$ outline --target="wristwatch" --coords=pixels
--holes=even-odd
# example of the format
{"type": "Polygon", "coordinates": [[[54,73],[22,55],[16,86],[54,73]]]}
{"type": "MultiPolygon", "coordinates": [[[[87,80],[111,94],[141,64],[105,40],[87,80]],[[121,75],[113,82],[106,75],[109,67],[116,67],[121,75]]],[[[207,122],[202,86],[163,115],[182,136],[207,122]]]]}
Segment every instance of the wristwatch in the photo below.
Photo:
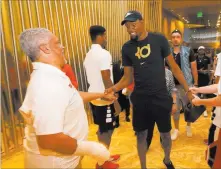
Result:
{"type": "Polygon", "coordinates": [[[176,104],[174,101],[173,104],[176,104]]]}

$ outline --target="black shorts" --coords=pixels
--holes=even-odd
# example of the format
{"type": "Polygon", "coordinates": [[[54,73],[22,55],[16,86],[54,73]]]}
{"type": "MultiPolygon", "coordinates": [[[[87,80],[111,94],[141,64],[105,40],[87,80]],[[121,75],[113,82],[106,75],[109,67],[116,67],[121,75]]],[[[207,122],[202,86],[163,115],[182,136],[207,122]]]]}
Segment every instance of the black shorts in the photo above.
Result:
{"type": "Polygon", "coordinates": [[[136,94],[136,92],[133,92],[131,98],[133,105],[133,127],[135,131],[142,131],[152,127],[155,123],[157,124],[159,132],[164,133],[169,132],[171,129],[171,117],[172,101],[172,97],[170,96],[166,93],[153,95],[151,96],[143,94],[136,94]]]}
{"type": "Polygon", "coordinates": [[[90,103],[90,104],[92,111],[94,122],[96,124],[99,126],[99,130],[102,134],[102,132],[107,132],[108,130],[112,130],[114,129],[115,115],[114,117],[115,110],[113,104],[112,104],[108,106],[96,106],[90,103]],[[110,108],[111,112],[112,113],[107,113],[108,108],[110,108]]]}

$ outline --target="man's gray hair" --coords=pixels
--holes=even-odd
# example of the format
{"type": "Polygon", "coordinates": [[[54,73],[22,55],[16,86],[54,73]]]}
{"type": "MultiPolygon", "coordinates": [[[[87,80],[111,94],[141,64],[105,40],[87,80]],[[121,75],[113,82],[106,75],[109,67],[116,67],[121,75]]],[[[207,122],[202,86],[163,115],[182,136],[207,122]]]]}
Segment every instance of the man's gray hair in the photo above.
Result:
{"type": "Polygon", "coordinates": [[[32,29],[27,29],[21,33],[19,38],[21,47],[22,49],[25,53],[31,60],[31,61],[35,61],[38,59],[40,52],[40,45],[45,44],[47,44],[50,39],[52,34],[48,29],[44,28],[30,28],[32,29]]]}

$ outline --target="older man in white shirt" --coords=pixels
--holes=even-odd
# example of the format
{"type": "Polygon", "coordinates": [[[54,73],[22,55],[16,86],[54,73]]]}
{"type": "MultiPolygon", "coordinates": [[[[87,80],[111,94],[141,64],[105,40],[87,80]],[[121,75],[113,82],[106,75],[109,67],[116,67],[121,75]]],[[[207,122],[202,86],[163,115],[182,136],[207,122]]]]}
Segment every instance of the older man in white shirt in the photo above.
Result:
{"type": "Polygon", "coordinates": [[[119,165],[110,161],[110,154],[106,147],[97,142],[87,141],[88,129],[88,123],[83,101],[86,102],[95,99],[103,97],[110,99],[116,99],[111,95],[107,95],[100,93],[92,93],[78,92],[71,83],[68,77],[61,70],[65,62],[63,51],[64,47],[60,43],[57,37],[48,30],[43,28],[26,29],[20,36],[20,43],[23,50],[29,57],[33,63],[33,70],[24,101],[20,109],[22,115],[27,123],[25,130],[24,148],[25,150],[25,168],[75,168],[79,166],[80,156],[88,155],[94,157],[98,162],[95,168],[118,168],[119,165]]]}

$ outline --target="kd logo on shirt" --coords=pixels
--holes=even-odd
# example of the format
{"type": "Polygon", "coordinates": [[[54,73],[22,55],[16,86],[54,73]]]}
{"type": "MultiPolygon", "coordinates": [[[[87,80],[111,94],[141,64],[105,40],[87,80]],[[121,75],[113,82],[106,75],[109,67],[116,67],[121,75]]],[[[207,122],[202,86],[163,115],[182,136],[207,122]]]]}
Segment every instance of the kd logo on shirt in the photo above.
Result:
{"type": "Polygon", "coordinates": [[[150,44],[146,44],[148,45],[141,47],[143,48],[137,47],[137,51],[135,55],[136,57],[137,55],[138,59],[142,58],[146,58],[150,55],[151,51],[150,44]]]}

